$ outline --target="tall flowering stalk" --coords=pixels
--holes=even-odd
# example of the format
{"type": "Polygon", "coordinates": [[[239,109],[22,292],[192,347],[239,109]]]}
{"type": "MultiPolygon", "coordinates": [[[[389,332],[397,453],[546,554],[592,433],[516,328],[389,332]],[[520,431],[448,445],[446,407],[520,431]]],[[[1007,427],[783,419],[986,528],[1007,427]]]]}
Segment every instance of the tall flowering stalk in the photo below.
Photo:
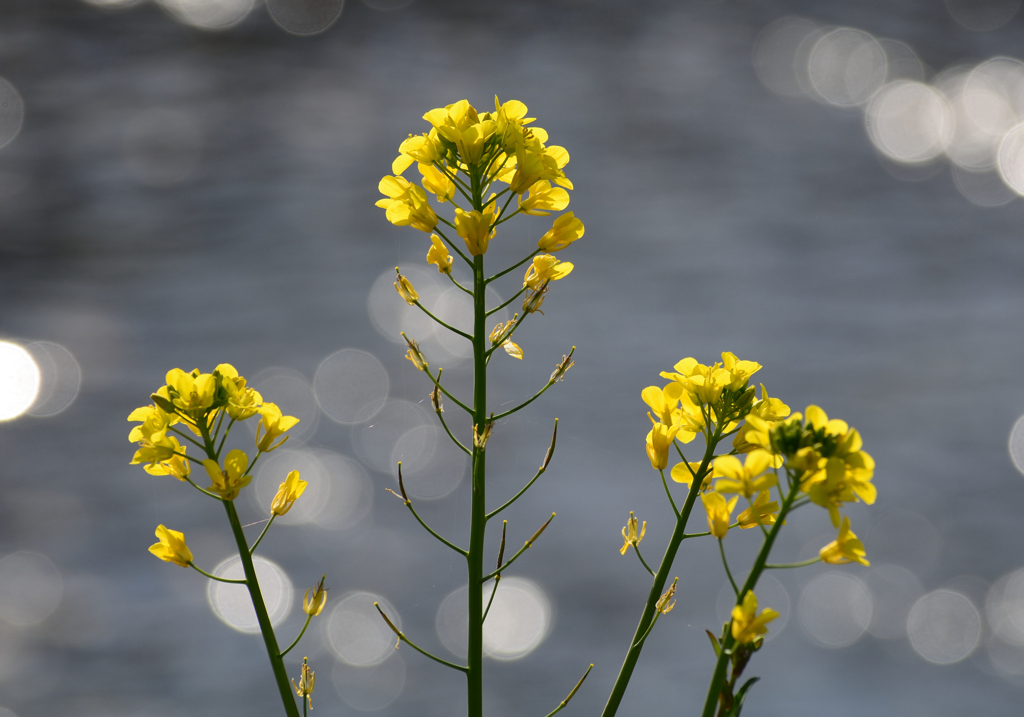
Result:
{"type": "Polygon", "coordinates": [[[646,387],[641,394],[653,425],[646,439],[647,457],[660,476],[675,522],[673,532],[657,570],[652,569],[639,551],[647,521],[638,533],[633,512],[623,530],[623,554],[632,548],[653,579],[648,599],[602,717],[615,715],[645,642],[659,618],[674,606],[678,577],[664,590],[678,550],[684,539],[709,536],[717,539],[725,574],[735,594],[735,607],[719,634],[708,631],[716,658],[702,717],[738,717],[748,690],[758,678],[737,684],[752,655],[761,648],[769,624],[779,613],[767,607],[759,611],[755,588],[764,570],[801,567],[819,562],[835,564],[854,562],[868,565],[864,548],[839,510],[843,504],[860,501],[871,504],[876,496],[873,458],[863,450],[859,433],[839,419],[829,419],[822,409],[810,405],[804,414],[793,414],[781,400],[769,397],[762,383],[760,400],[749,380],[762,366],[723,352],[722,362],[708,366],[688,357],[660,376],[670,381],[667,385],[646,387]],[[801,563],[773,564],[767,562],[777,536],[792,512],[811,503],[826,509],[839,532],[836,540],[822,548],[818,557],[801,563]],[[737,582],[728,561],[724,541],[730,532],[758,528],[763,540],[760,549],[742,584],[737,582]],[[709,525],[706,532],[686,533],[688,519],[699,498],[709,525]],[[682,506],[678,506],[665,474],[673,452],[681,459],[669,472],[672,481],[688,487],[682,506]],[[704,451],[699,461],[688,461],[683,449],[700,435],[704,451]],[[733,512],[741,499],[746,507],[734,519],[733,512]],[[729,436],[733,439],[726,451],[718,449],[729,436]]]}
{"type": "MultiPolygon", "coordinates": [[[[467,674],[468,717],[482,715],[483,624],[503,572],[530,547],[554,518],[554,513],[511,558],[504,559],[507,521],[503,521],[496,569],[485,570],[485,534],[488,523],[516,501],[546,470],[554,452],[557,424],[541,467],[519,492],[488,512],[486,500],[486,449],[499,420],[522,409],[559,381],[573,364],[571,351],[562,357],[546,384],[534,395],[509,411],[490,413],[487,402],[487,367],[498,348],[520,360],[525,353],[512,339],[529,315],[540,312],[550,284],[569,275],[574,266],[553,256],[584,235],[583,223],[570,212],[559,215],[522,260],[489,276],[485,271],[485,255],[499,225],[519,214],[543,216],[566,209],[572,184],[563,171],[570,158],[565,148],[547,145],[548,134],[533,125],[525,104],[514,100],[502,103],[496,98],[494,112],[478,112],[466,99],[424,114],[432,129],[402,141],[390,175],[383,178],[378,186],[385,198],[377,202],[393,225],[413,227],[431,235],[426,260],[473,300],[473,330],[468,333],[447,324],[422,305],[414,286],[398,271],[395,288],[404,301],[419,308],[439,325],[472,343],[474,385],[472,397],[461,401],[441,384],[441,367],[434,372],[427,357],[414,338],[407,337],[407,358],[434,383],[430,399],[443,428],[457,447],[471,457],[472,471],[469,546],[461,548],[429,527],[417,513],[405,489],[400,463],[398,469],[400,496],[419,523],[440,542],[466,559],[468,594],[468,637],[466,665],[452,663],[420,648],[381,613],[400,639],[435,661],[467,674]],[[522,286],[500,306],[486,307],[487,285],[526,265],[522,286]],[[457,440],[445,420],[442,395],[467,414],[472,433],[471,446],[457,440]],[[488,318],[523,296],[521,313],[488,331],[488,318]],[[473,278],[466,286],[454,277],[455,258],[449,250],[457,255],[473,278]],[[436,213],[427,196],[451,208],[450,219],[436,213]],[[421,183],[416,184],[401,176],[416,163],[421,183]],[[485,605],[484,586],[494,580],[485,605]]],[[[562,709],[575,692],[575,687],[552,714],[562,709]]]]}
{"type": "Polygon", "coordinates": [[[219,364],[212,373],[174,369],[166,374],[166,384],[151,395],[152,404],[134,410],[127,420],[141,422],[129,433],[129,440],[139,445],[130,463],[142,464],[149,475],[168,475],[192,486],[200,493],[223,504],[243,568],[244,579],[228,579],[211,574],[198,567],[182,533],[159,525],[155,532],[159,542],[150,547],[150,552],[164,561],[193,569],[213,580],[247,587],[287,717],[299,717],[292,690],[310,702],[314,677],[304,658],[298,685],[290,685],[283,659],[298,643],[314,616],[321,614],[327,597],[323,578],[311,591],[307,590],[302,606],[308,617],[300,633],[288,647],[281,651],[261,592],[252,557],[277,516],[286,514],[308,486],[296,470],[287,474],[271,504],[271,518],[251,546],[246,537],[233,501],[252,480],[252,470],[259,457],[280,447],[288,438],[286,434],[300,419],[282,414],[277,405],[265,401],[230,364],[219,364]],[[225,453],[225,443],[234,424],[257,417],[256,454],[251,461],[243,450],[233,449],[225,453]],[[194,481],[193,465],[211,481],[205,489],[194,481]],[[189,444],[199,451],[199,457],[187,454],[189,444]]]}

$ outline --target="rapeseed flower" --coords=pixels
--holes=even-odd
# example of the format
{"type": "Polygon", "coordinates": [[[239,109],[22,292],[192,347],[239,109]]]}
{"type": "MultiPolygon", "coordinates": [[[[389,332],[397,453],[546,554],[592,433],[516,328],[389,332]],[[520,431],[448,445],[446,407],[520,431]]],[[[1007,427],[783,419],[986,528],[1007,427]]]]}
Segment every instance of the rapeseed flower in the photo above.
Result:
{"type": "Polygon", "coordinates": [[[749,500],[756,493],[777,485],[777,476],[771,470],[776,467],[773,455],[763,450],[756,450],[746,455],[745,463],[741,464],[738,458],[728,455],[717,457],[713,465],[713,477],[719,479],[715,485],[715,490],[724,494],[738,493],[749,500]]]}
{"type": "Polygon", "coordinates": [[[574,267],[573,263],[560,261],[552,255],[544,254],[534,258],[524,277],[524,286],[534,290],[540,289],[547,282],[561,279],[570,274],[574,267]]]}
{"type": "Polygon", "coordinates": [[[162,560],[173,563],[182,567],[188,567],[194,558],[186,544],[183,533],[169,529],[162,524],[157,527],[155,534],[159,542],[149,547],[149,551],[154,555],[162,560]]]}
{"type": "Polygon", "coordinates": [[[842,564],[856,562],[869,567],[870,563],[866,558],[866,552],[862,543],[850,528],[850,520],[848,516],[843,518],[837,539],[822,548],[819,552],[820,557],[823,562],[831,564],[842,564]]]}
{"type": "Polygon", "coordinates": [[[556,252],[565,248],[584,235],[585,229],[582,221],[575,217],[573,211],[561,215],[554,220],[552,228],[545,233],[538,242],[538,247],[541,251],[556,252]]]}
{"type": "Polygon", "coordinates": [[[242,488],[251,482],[253,476],[245,474],[249,464],[246,454],[242,451],[236,449],[229,452],[224,461],[224,467],[222,471],[216,460],[207,459],[202,462],[211,480],[211,485],[208,490],[218,495],[224,500],[231,501],[235,499],[242,488]]]}
{"type": "Polygon", "coordinates": [[[738,500],[738,495],[728,500],[721,494],[713,490],[709,490],[701,494],[702,502],[706,511],[710,532],[717,538],[721,539],[726,536],[731,520],[731,514],[738,500]]]}
{"type": "Polygon", "coordinates": [[[279,489],[272,501],[271,512],[273,516],[284,515],[289,512],[292,506],[302,494],[309,483],[300,479],[300,472],[296,470],[292,470],[287,476],[285,481],[280,484],[279,489]]]}
{"type": "Polygon", "coordinates": [[[394,285],[400,296],[411,306],[419,299],[419,295],[409,280],[399,272],[398,266],[396,267],[397,279],[394,285]]]}
{"type": "Polygon", "coordinates": [[[630,546],[638,546],[644,537],[646,529],[646,521],[643,521],[638,534],[638,520],[634,515],[633,511],[630,511],[630,516],[625,527],[621,531],[625,542],[619,552],[624,556],[630,546]]]}
{"type": "Polygon", "coordinates": [[[741,644],[750,644],[768,632],[767,623],[777,618],[780,614],[773,609],[765,608],[761,613],[757,614],[758,601],[753,591],[748,591],[744,596],[741,604],[734,607],[732,611],[732,618],[731,633],[734,639],[741,644]]]}
{"type": "Polygon", "coordinates": [[[274,445],[275,440],[296,425],[301,420],[295,417],[283,415],[279,407],[275,403],[265,402],[258,411],[261,416],[261,421],[257,427],[256,442],[257,447],[260,452],[269,452],[281,446],[288,439],[286,437],[274,445]]]}
{"type": "Polygon", "coordinates": [[[649,412],[648,414],[653,426],[646,438],[646,448],[648,457],[654,470],[663,470],[667,467],[669,451],[679,427],[656,422],[649,412]]]}
{"type": "Polygon", "coordinates": [[[431,246],[428,250],[426,257],[428,264],[433,264],[437,266],[440,273],[445,274],[451,274],[454,259],[448,251],[447,247],[437,234],[431,234],[431,246]]]}
{"type": "Polygon", "coordinates": [[[777,501],[772,501],[769,490],[762,490],[755,498],[750,507],[738,514],[737,521],[741,529],[749,529],[759,525],[766,526],[774,524],[778,518],[776,514],[779,510],[779,505],[777,501]]]}

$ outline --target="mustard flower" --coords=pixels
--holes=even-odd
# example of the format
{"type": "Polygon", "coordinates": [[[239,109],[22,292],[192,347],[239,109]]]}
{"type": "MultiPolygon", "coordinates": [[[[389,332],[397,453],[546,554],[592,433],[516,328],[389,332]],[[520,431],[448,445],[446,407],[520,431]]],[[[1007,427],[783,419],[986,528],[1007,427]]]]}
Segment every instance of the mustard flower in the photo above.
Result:
{"type": "Polygon", "coordinates": [[[388,197],[377,201],[376,206],[386,209],[386,216],[389,221],[397,226],[410,226],[425,232],[432,232],[438,223],[437,216],[429,205],[426,194],[422,188],[412,184],[401,176],[384,176],[379,185],[379,190],[388,197]]]}
{"type": "Polygon", "coordinates": [[[193,559],[193,555],[187,546],[182,532],[171,530],[160,524],[154,533],[160,541],[149,548],[149,552],[164,561],[173,563],[182,567],[188,567],[193,559]]]}
{"type": "Polygon", "coordinates": [[[272,501],[271,510],[272,515],[277,516],[287,514],[295,502],[302,494],[309,483],[300,479],[300,472],[296,470],[292,470],[287,476],[285,481],[280,484],[279,489],[272,501]]]}
{"type": "Polygon", "coordinates": [[[741,644],[747,644],[752,643],[768,632],[767,623],[777,618],[780,613],[770,608],[765,608],[761,613],[757,614],[758,601],[753,591],[748,591],[744,596],[741,604],[734,607],[732,611],[732,619],[731,632],[734,639],[741,644]]]}
{"type": "Polygon", "coordinates": [[[649,386],[642,391],[641,396],[644,401],[654,412],[661,422],[679,428],[676,437],[684,444],[691,442],[703,428],[703,418],[698,407],[694,405],[680,384],[673,382],[662,388],[655,386],[649,386]]]}
{"type": "Polygon", "coordinates": [[[455,145],[460,156],[464,162],[471,165],[479,163],[482,158],[485,145],[497,128],[497,124],[494,120],[481,118],[473,107],[465,99],[453,104],[432,110],[422,117],[433,125],[439,135],[455,145]]]}
{"type": "Polygon", "coordinates": [[[552,228],[545,233],[538,242],[538,247],[541,251],[556,252],[565,248],[584,235],[585,229],[582,221],[575,217],[573,211],[561,215],[554,220],[552,228]]]}
{"type": "Polygon", "coordinates": [[[262,404],[258,412],[261,416],[261,421],[257,428],[256,441],[257,448],[261,452],[269,452],[279,447],[286,441],[287,437],[276,444],[272,444],[275,440],[296,425],[301,420],[292,416],[284,416],[278,406],[273,403],[267,402],[262,404]]]}
{"type": "MultiPolygon", "coordinates": [[[[539,148],[530,146],[525,145],[517,149],[517,169],[510,183],[511,191],[521,195],[539,181],[544,180],[554,181],[557,185],[570,189],[574,188],[562,169],[569,161],[569,154],[564,148],[555,146],[539,148]]],[[[533,137],[537,137],[538,127],[531,130],[533,137]]]]}
{"type": "Polygon", "coordinates": [[[668,459],[668,453],[679,427],[656,422],[649,412],[648,414],[653,426],[646,438],[646,448],[648,457],[654,470],[663,470],[667,467],[668,459]]]}
{"type": "Polygon", "coordinates": [[[422,353],[416,341],[406,336],[404,332],[401,334],[406,341],[408,348],[407,353],[405,357],[413,363],[417,370],[424,371],[430,366],[426,358],[422,353]]]}
{"type": "Polygon", "coordinates": [[[523,311],[527,313],[533,313],[538,312],[542,314],[545,313],[541,310],[547,290],[546,284],[540,288],[526,293],[523,304],[523,311]]]}
{"type": "Polygon", "coordinates": [[[149,475],[172,475],[180,481],[185,481],[190,474],[190,465],[185,456],[187,446],[179,444],[175,437],[171,436],[166,439],[173,447],[173,454],[164,460],[150,463],[143,468],[149,475]]]}
{"type": "Polygon", "coordinates": [[[308,657],[305,656],[301,667],[299,684],[298,682],[297,686],[293,677],[292,683],[295,690],[300,699],[305,698],[308,702],[309,709],[312,709],[311,698],[315,685],[315,672],[308,668],[308,657]]]}
{"type": "Polygon", "coordinates": [[[814,503],[828,509],[834,527],[840,527],[839,507],[842,503],[855,502],[859,499],[868,504],[873,504],[876,497],[876,490],[870,480],[874,464],[872,459],[865,453],[859,452],[850,458],[852,463],[862,465],[850,468],[842,458],[834,457],[820,460],[825,464],[823,470],[818,470],[810,479],[801,482],[801,488],[814,503]],[[870,461],[870,468],[864,464],[870,461]]]}
{"type": "Polygon", "coordinates": [[[430,165],[443,159],[446,151],[438,139],[437,130],[433,129],[428,133],[417,135],[411,135],[401,143],[399,149],[400,155],[393,161],[392,170],[395,175],[400,175],[415,162],[425,165],[430,165]]]}
{"type": "Polygon", "coordinates": [[[224,461],[224,468],[223,472],[215,460],[207,459],[202,462],[211,480],[211,485],[208,490],[218,495],[224,500],[231,501],[235,499],[242,488],[251,482],[253,476],[244,474],[249,464],[247,456],[243,451],[235,449],[229,452],[224,461]]]}
{"type": "Polygon", "coordinates": [[[256,414],[262,402],[261,394],[247,385],[246,379],[238,374],[237,370],[231,364],[220,364],[214,370],[214,375],[220,379],[220,384],[227,397],[227,405],[226,410],[229,416],[235,420],[245,420],[256,414]]]}
{"type": "MultiPolygon", "coordinates": [[[[749,422],[751,416],[762,420],[766,425],[761,427],[768,429],[777,422],[790,415],[790,408],[779,399],[769,397],[763,383],[760,384],[761,392],[761,398],[753,403],[746,422],[740,428],[733,441],[733,447],[737,452],[746,453],[759,447],[746,438],[752,432],[756,431],[759,424],[749,422]]],[[[763,448],[769,448],[769,445],[764,445],[763,448]]]]}
{"type": "MultiPolygon", "coordinates": [[[[688,463],[684,462],[677,463],[671,470],[670,475],[673,481],[687,485],[688,487],[692,485],[694,475],[701,466],[701,461],[693,461],[688,463]]],[[[709,487],[712,479],[710,472],[704,478],[702,484],[702,489],[709,487]]]]}
{"type": "Polygon", "coordinates": [[[842,564],[855,562],[869,567],[870,563],[866,558],[866,552],[862,543],[851,530],[849,517],[844,516],[837,539],[822,548],[819,552],[822,561],[831,564],[842,564]]]}
{"type": "MultiPolygon", "coordinates": [[[[135,409],[128,417],[128,421],[141,421],[140,425],[133,427],[129,434],[129,441],[133,442],[146,441],[162,441],[168,428],[180,420],[176,414],[168,413],[153,404],[135,409]]],[[[166,386],[161,389],[166,399],[166,386]]]]}
{"type": "Polygon", "coordinates": [[[638,534],[638,520],[634,515],[633,511],[630,511],[630,516],[625,527],[621,531],[625,542],[619,552],[624,556],[630,546],[638,546],[644,537],[646,529],[646,521],[643,521],[638,534]]]}
{"type": "Polygon", "coordinates": [[[496,213],[498,210],[492,197],[482,212],[474,210],[468,212],[458,208],[455,211],[455,225],[458,235],[463,238],[471,255],[476,256],[485,254],[490,240],[494,235],[493,227],[497,219],[496,213]]]}
{"type": "Polygon", "coordinates": [[[172,458],[178,445],[176,440],[172,437],[164,436],[160,441],[156,442],[143,439],[139,441],[139,446],[129,464],[148,464],[147,468],[158,466],[159,464],[172,458]]]}
{"type": "Polygon", "coordinates": [[[568,192],[560,187],[553,187],[547,180],[540,180],[530,187],[527,198],[519,197],[519,203],[520,211],[528,215],[543,216],[549,216],[552,211],[561,211],[567,207],[570,200],[568,192]]]}
{"type": "Polygon", "coordinates": [[[677,576],[666,592],[660,596],[656,604],[657,611],[662,614],[667,614],[672,611],[676,603],[675,596],[678,580],[677,576]]]}
{"type": "Polygon", "coordinates": [[[755,498],[750,507],[738,514],[737,519],[740,529],[749,529],[758,525],[767,526],[776,523],[779,506],[778,501],[771,501],[769,490],[762,490],[755,498]]]}
{"type": "Polygon", "coordinates": [[[420,298],[412,284],[406,277],[400,274],[398,267],[396,267],[397,279],[394,285],[400,296],[411,306],[420,298]]]}
{"type": "Polygon", "coordinates": [[[433,264],[437,266],[440,273],[450,275],[454,259],[450,254],[446,246],[437,234],[431,234],[431,246],[428,250],[426,257],[428,264],[433,264]]]}
{"type": "Polygon", "coordinates": [[[571,273],[574,267],[573,263],[560,261],[548,253],[534,258],[524,277],[524,286],[534,290],[541,288],[545,283],[563,278],[571,273]]]}
{"type": "Polygon", "coordinates": [[[716,538],[722,539],[726,536],[731,520],[731,514],[738,500],[738,495],[728,500],[721,494],[712,490],[708,490],[700,495],[706,512],[710,531],[716,538]]]}
{"type": "Polygon", "coordinates": [[[166,374],[166,381],[171,399],[174,405],[183,411],[191,413],[202,412],[212,407],[218,385],[216,378],[213,374],[201,374],[198,369],[194,369],[191,373],[187,373],[177,367],[166,374]]]}
{"type": "Polygon", "coordinates": [[[443,172],[432,165],[424,164],[419,164],[419,170],[422,177],[421,183],[424,189],[429,192],[435,195],[438,201],[443,203],[452,199],[455,195],[456,187],[453,181],[443,172]]]}
{"type": "Polygon", "coordinates": [[[509,332],[518,320],[518,314],[516,314],[513,319],[497,324],[488,337],[492,345],[501,345],[509,356],[522,360],[523,358],[523,352],[521,348],[510,339],[509,332]]]}
{"type": "Polygon", "coordinates": [[[717,457],[713,465],[713,477],[719,479],[715,485],[715,490],[724,494],[736,493],[741,494],[749,500],[756,493],[777,485],[777,476],[770,470],[775,467],[775,460],[771,453],[761,450],[757,450],[748,454],[743,464],[734,456],[728,455],[717,457]]]}
{"type": "Polygon", "coordinates": [[[310,588],[305,591],[303,602],[303,611],[310,616],[318,616],[322,611],[326,602],[328,589],[324,587],[325,575],[313,589],[313,595],[310,599],[310,588]]]}

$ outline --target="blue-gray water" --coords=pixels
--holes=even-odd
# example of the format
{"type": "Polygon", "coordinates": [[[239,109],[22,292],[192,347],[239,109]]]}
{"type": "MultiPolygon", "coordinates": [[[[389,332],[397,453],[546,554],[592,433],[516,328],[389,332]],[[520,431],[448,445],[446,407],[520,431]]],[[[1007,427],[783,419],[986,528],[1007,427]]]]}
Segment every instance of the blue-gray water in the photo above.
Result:
{"type": "MultiPolygon", "coordinates": [[[[999,638],[985,603],[991,584],[1024,565],[1019,547],[1024,485],[1005,448],[1011,427],[1023,412],[1024,203],[981,209],[959,194],[946,163],[920,182],[900,181],[882,164],[864,130],[862,111],[780,98],[761,86],[751,59],[758,32],[787,14],[853,27],[910,44],[933,73],[960,62],[1021,53],[1022,17],[987,33],[963,29],[939,0],[892,3],[415,2],[390,13],[350,0],[337,23],[316,37],[289,36],[259,7],[232,29],[211,33],[185,26],[149,3],[107,11],[80,1],[7,2],[0,12],[0,73],[25,100],[21,133],[0,150],[0,338],[62,344],[82,365],[82,391],[65,413],[0,423],[0,556],[42,554],[59,570],[64,591],[55,610],[33,626],[0,623],[0,704],[19,716],[270,715],[280,710],[259,639],[226,628],[207,607],[205,579],[148,555],[157,523],[185,531],[199,564],[209,568],[230,555],[229,531],[220,507],[173,480],[130,467],[127,414],[161,384],[166,370],[232,363],[246,376],[313,380],[321,361],[344,347],[371,353],[389,373],[389,399],[423,403],[430,387],[372,322],[367,301],[376,280],[396,266],[424,267],[426,235],[386,223],[376,189],[407,133],[424,131],[423,112],[465,97],[485,109],[494,97],[521,99],[571,158],[572,210],[587,224],[586,236],[562,254],[577,266],[517,336],[527,358],[494,357],[492,396],[498,406],[532,394],[571,345],[577,362],[564,382],[496,430],[489,449],[494,501],[512,494],[542,460],[554,416],[560,419],[558,448],[550,470],[509,513],[509,543],[519,545],[554,511],[558,518],[511,572],[536,582],[551,602],[553,621],[546,640],[524,660],[487,662],[488,715],[542,715],[554,708],[591,661],[595,670],[564,714],[596,714],[604,703],[635,626],[648,585],[642,566],[617,552],[629,510],[648,522],[645,555],[656,560],[670,531],[670,511],[642,447],[649,424],[639,392],[683,356],[710,362],[726,349],[765,366],[756,378],[797,411],[813,402],[858,428],[877,464],[878,503],[848,510],[874,566],[897,565],[916,575],[922,595],[944,587],[968,597],[982,618],[981,644],[964,661],[939,666],[921,659],[906,637],[863,636],[847,648],[825,649],[796,614],[807,584],[830,571],[871,582],[871,569],[813,567],[777,575],[791,605],[787,624],[749,666],[760,677],[744,715],[918,715],[1011,714],[1021,698],[1022,649],[999,638]]],[[[372,509],[348,528],[276,525],[259,551],[283,567],[300,592],[326,572],[333,601],[357,590],[387,597],[410,637],[450,658],[434,628],[439,606],[465,579],[461,563],[421,532],[369,458],[374,421],[342,426],[322,414],[300,449],[359,463],[372,485],[372,509]]],[[[714,605],[725,582],[713,544],[690,541],[678,558],[679,603],[651,635],[620,714],[696,714],[714,659],[703,631],[721,624],[714,605]]],[[[404,688],[381,714],[460,715],[464,680],[406,648],[369,672],[339,664],[318,632],[297,648],[318,671],[314,714],[352,714],[376,698],[351,682],[404,673],[404,688]]],[[[826,515],[809,509],[796,515],[778,551],[795,560],[833,539],[826,515]]],[[[466,539],[466,479],[450,496],[422,506],[425,519],[454,539],[466,539]]],[[[486,257],[501,268],[528,251],[546,220],[512,221],[486,257]]],[[[450,361],[453,391],[468,388],[467,365],[450,361]]],[[[755,540],[742,533],[730,547],[739,566],[755,540]]],[[[247,495],[238,502],[246,523],[264,518],[247,495]]],[[[295,606],[279,631],[286,641],[302,623],[295,606]]]]}

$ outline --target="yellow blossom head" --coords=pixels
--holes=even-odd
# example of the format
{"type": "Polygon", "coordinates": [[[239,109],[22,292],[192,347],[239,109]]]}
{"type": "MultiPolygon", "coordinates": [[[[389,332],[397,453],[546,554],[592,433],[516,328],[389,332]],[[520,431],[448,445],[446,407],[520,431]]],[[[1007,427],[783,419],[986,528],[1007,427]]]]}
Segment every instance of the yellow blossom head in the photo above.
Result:
{"type": "Polygon", "coordinates": [[[259,452],[269,452],[281,446],[287,440],[287,436],[275,444],[275,440],[301,421],[297,417],[283,415],[279,407],[275,403],[265,402],[258,411],[261,416],[261,421],[257,428],[256,443],[259,452]]]}
{"type": "Polygon", "coordinates": [[[664,470],[668,463],[668,453],[679,427],[656,422],[649,412],[653,426],[646,438],[646,448],[648,457],[654,470],[664,470]]]}
{"type": "Polygon", "coordinates": [[[273,516],[285,515],[291,508],[295,502],[302,494],[308,485],[307,481],[300,480],[300,471],[292,470],[287,476],[285,481],[280,484],[279,489],[272,501],[271,512],[273,516]]]}
{"type": "Polygon", "coordinates": [[[773,609],[765,608],[761,613],[757,614],[758,601],[753,591],[747,591],[740,605],[735,606],[732,611],[732,619],[731,632],[734,639],[741,644],[748,644],[754,642],[768,632],[767,623],[777,618],[780,614],[773,609]]]}
{"type": "Polygon", "coordinates": [[[545,233],[538,242],[538,247],[541,251],[550,252],[558,252],[583,236],[585,229],[582,221],[575,217],[573,212],[569,211],[556,218],[553,223],[552,228],[545,233]]]}
{"type": "Polygon", "coordinates": [[[313,589],[313,594],[311,599],[309,589],[306,590],[303,601],[303,610],[307,615],[314,616],[319,615],[322,611],[326,602],[328,589],[324,587],[324,584],[326,576],[323,576],[317,585],[313,589]]]}
{"type": "Polygon", "coordinates": [[[843,517],[838,536],[836,540],[821,548],[819,554],[822,561],[829,564],[842,564],[856,562],[869,567],[870,563],[866,558],[866,552],[862,543],[850,528],[850,520],[848,516],[843,517]]]}
{"type": "Polygon", "coordinates": [[[622,528],[622,535],[624,539],[624,543],[619,553],[624,556],[630,546],[638,546],[643,539],[646,531],[646,521],[643,521],[638,533],[638,520],[634,515],[633,511],[630,511],[630,517],[627,522],[626,526],[622,528]]]}
{"type": "Polygon", "coordinates": [[[534,258],[524,277],[524,286],[537,291],[548,282],[563,278],[571,273],[574,267],[572,263],[561,261],[548,253],[534,258]]]}
{"type": "Polygon", "coordinates": [[[148,549],[151,553],[162,560],[187,568],[193,559],[192,553],[187,546],[182,532],[171,530],[160,524],[154,532],[159,541],[148,549]]]}
{"type": "Polygon", "coordinates": [[[721,539],[725,537],[731,522],[731,514],[738,500],[738,495],[728,500],[721,494],[711,489],[701,494],[702,502],[706,511],[710,532],[717,538],[721,539]]]}
{"type": "Polygon", "coordinates": [[[419,296],[412,284],[406,277],[401,274],[398,267],[396,267],[397,280],[393,283],[399,295],[411,306],[418,300],[419,296]]]}
{"type": "Polygon", "coordinates": [[[428,250],[426,257],[428,264],[433,264],[437,266],[440,273],[450,275],[454,259],[450,254],[446,246],[437,234],[431,234],[431,246],[428,250]]]}
{"type": "Polygon", "coordinates": [[[224,460],[224,466],[223,471],[214,459],[207,459],[202,462],[211,480],[211,485],[208,490],[218,495],[224,500],[231,501],[235,499],[242,488],[248,485],[253,477],[245,473],[249,465],[248,458],[244,452],[236,449],[229,452],[224,460]]]}

